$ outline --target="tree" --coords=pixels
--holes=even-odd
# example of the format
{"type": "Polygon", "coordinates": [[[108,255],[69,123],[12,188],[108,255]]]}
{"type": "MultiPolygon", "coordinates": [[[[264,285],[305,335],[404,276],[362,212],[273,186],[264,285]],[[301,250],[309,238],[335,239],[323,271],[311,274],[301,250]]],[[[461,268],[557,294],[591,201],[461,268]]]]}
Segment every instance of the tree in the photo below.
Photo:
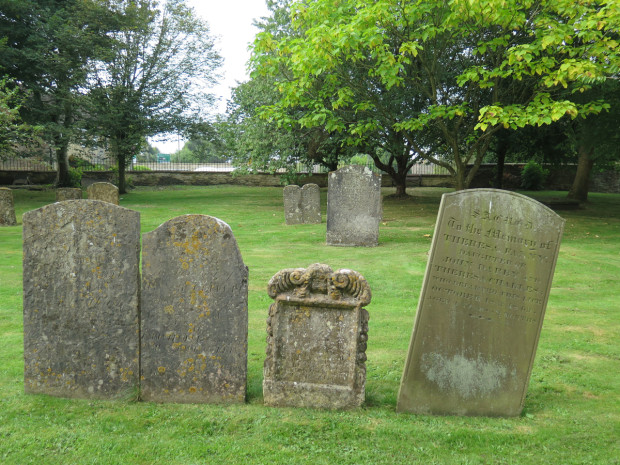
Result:
{"type": "Polygon", "coordinates": [[[39,142],[38,135],[40,128],[31,126],[25,123],[22,119],[20,113],[20,109],[26,99],[25,93],[6,76],[0,79],[0,160],[16,155],[20,149],[23,149],[39,142]]]}
{"type": "Polygon", "coordinates": [[[92,63],[90,99],[90,125],[93,133],[106,139],[109,147],[118,165],[120,192],[125,192],[125,168],[134,156],[139,153],[147,137],[164,133],[184,133],[207,117],[206,110],[211,106],[215,98],[205,91],[214,84],[217,77],[216,71],[222,61],[215,49],[207,24],[199,19],[183,0],[168,0],[160,3],[155,0],[111,0],[109,4],[112,11],[120,13],[124,20],[122,27],[115,35],[107,56],[92,63]]]}
{"type": "Polygon", "coordinates": [[[567,115],[571,117],[599,112],[606,107],[600,100],[578,103],[562,98],[558,90],[570,86],[586,88],[595,81],[606,80],[618,70],[618,45],[614,38],[620,23],[617,2],[609,0],[507,1],[429,0],[410,1],[402,0],[325,0],[301,1],[293,3],[293,26],[300,36],[276,37],[266,32],[257,37],[254,59],[258,73],[269,76],[285,68],[289,79],[276,83],[281,96],[276,103],[263,108],[262,114],[282,124],[299,124],[306,127],[322,127],[327,131],[344,133],[348,144],[364,147],[377,142],[377,134],[394,134],[408,144],[410,157],[418,156],[448,169],[453,174],[456,189],[466,188],[477,171],[497,131],[552,123],[567,115]],[[308,110],[298,121],[291,121],[286,109],[298,106],[308,110]]]}
{"type": "Polygon", "coordinates": [[[67,152],[70,142],[80,135],[80,121],[84,115],[82,109],[82,99],[87,77],[86,63],[107,47],[107,32],[114,28],[114,19],[106,9],[103,2],[88,0],[24,0],[20,1],[3,1],[0,16],[0,37],[6,37],[6,46],[0,55],[0,70],[10,76],[22,88],[28,92],[29,97],[20,110],[25,121],[33,125],[41,125],[41,135],[55,151],[58,170],[56,184],[61,187],[71,185],[67,152]]]}

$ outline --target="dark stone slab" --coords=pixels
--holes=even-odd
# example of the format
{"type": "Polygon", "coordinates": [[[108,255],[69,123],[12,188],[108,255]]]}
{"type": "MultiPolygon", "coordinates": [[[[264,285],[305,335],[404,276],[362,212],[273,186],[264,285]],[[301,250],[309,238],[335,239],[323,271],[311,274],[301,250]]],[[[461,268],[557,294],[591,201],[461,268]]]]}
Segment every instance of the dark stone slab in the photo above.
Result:
{"type": "Polygon", "coordinates": [[[364,401],[366,373],[365,367],[368,324],[368,312],[362,307],[370,303],[371,293],[367,282],[359,273],[349,270],[334,271],[326,265],[315,264],[305,269],[289,269],[278,272],[269,282],[268,293],[276,301],[270,306],[267,330],[267,355],[264,365],[264,376],[263,391],[265,404],[273,406],[289,406],[338,409],[359,407],[364,401]]]}
{"type": "Polygon", "coordinates": [[[364,166],[351,165],[329,173],[328,181],[327,226],[326,241],[328,245],[337,246],[365,246],[370,247],[378,245],[379,225],[382,215],[381,182],[381,176],[364,166]]]}
{"type": "Polygon", "coordinates": [[[248,313],[247,309],[248,287],[248,270],[244,264],[231,228],[219,219],[203,215],[186,215],[172,219],[153,231],[143,235],[142,336],[142,398],[148,401],[194,403],[221,403],[244,402],[246,394],[248,313]]]}
{"type": "Polygon", "coordinates": [[[536,351],[565,220],[535,200],[512,192],[490,189],[475,189],[443,195],[440,207],[414,328],[400,388],[397,410],[421,414],[515,416],[521,413],[536,351]]]}
{"type": "Polygon", "coordinates": [[[14,205],[12,189],[8,188],[0,188],[0,226],[14,226],[17,224],[14,205]]]}
{"type": "Polygon", "coordinates": [[[307,184],[302,187],[295,185],[286,186],[283,191],[285,215],[285,220],[287,225],[298,224],[317,224],[321,223],[320,197],[320,190],[318,185],[314,184],[307,184]]]}
{"type": "Polygon", "coordinates": [[[115,205],[119,205],[119,192],[118,188],[114,185],[110,183],[104,182],[96,182],[89,185],[87,189],[87,195],[89,199],[95,200],[99,200],[111,203],[115,205]]]}
{"type": "Polygon", "coordinates": [[[139,301],[139,213],[100,201],[81,200],[55,203],[23,214],[24,330],[25,391],[64,397],[107,398],[137,394],[139,378],[139,301]]]}
{"type": "Polygon", "coordinates": [[[83,198],[82,193],[82,189],[78,188],[56,188],[56,200],[57,202],[69,200],[78,200],[83,198]]]}

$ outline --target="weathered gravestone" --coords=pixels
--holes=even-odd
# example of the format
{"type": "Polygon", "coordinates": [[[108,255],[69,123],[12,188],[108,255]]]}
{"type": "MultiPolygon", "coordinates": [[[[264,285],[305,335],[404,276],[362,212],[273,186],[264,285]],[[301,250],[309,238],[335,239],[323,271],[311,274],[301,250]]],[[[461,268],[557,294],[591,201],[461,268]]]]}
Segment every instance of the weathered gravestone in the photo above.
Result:
{"type": "Polygon", "coordinates": [[[371,301],[371,291],[366,281],[359,273],[349,270],[340,270],[336,272],[326,265],[315,264],[305,269],[289,269],[278,272],[269,282],[268,293],[276,301],[270,306],[267,330],[267,355],[264,365],[264,376],[263,391],[265,404],[273,406],[291,406],[336,409],[359,407],[365,399],[366,361],[366,346],[368,327],[368,312],[362,307],[371,301]]]}
{"type": "Polygon", "coordinates": [[[115,205],[119,205],[119,192],[118,188],[114,185],[110,183],[104,182],[96,182],[87,187],[87,192],[88,198],[94,200],[99,200],[111,203],[115,205]]]}
{"type": "Polygon", "coordinates": [[[82,193],[82,189],[78,188],[56,188],[56,200],[57,202],[69,200],[79,200],[83,198],[82,193]]]}
{"type": "Polygon", "coordinates": [[[286,186],[283,191],[285,215],[285,220],[287,225],[298,224],[317,224],[321,223],[320,197],[320,190],[317,184],[307,184],[302,187],[295,185],[286,186]]]}
{"type": "Polygon", "coordinates": [[[565,220],[533,199],[514,193],[490,189],[475,189],[443,195],[408,354],[400,387],[397,410],[422,414],[518,416],[522,410],[547,302],[565,220]]]}
{"type": "Polygon", "coordinates": [[[64,397],[107,398],[127,395],[137,389],[139,381],[139,267],[140,221],[139,213],[99,201],[82,200],[55,203],[23,214],[24,330],[25,387],[26,393],[41,393],[64,397]]]}
{"type": "Polygon", "coordinates": [[[370,247],[378,245],[379,225],[382,216],[381,177],[364,166],[351,165],[329,173],[328,181],[327,226],[326,241],[328,245],[337,246],[366,246],[370,247]]]}
{"type": "Polygon", "coordinates": [[[147,401],[168,402],[207,403],[244,402],[246,394],[248,316],[247,309],[248,287],[248,270],[244,264],[231,228],[219,219],[203,215],[186,215],[172,219],[153,231],[143,235],[142,336],[142,398],[147,401]]]}
{"type": "Polygon", "coordinates": [[[12,190],[8,188],[0,188],[0,226],[13,226],[17,224],[14,206],[13,195],[12,190]]]}

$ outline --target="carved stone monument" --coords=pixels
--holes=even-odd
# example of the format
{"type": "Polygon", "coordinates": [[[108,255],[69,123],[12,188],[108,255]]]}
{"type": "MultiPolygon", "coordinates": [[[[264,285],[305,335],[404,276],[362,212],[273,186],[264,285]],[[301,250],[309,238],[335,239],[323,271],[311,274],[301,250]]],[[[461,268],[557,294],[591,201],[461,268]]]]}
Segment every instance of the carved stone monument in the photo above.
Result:
{"type": "Polygon", "coordinates": [[[298,224],[321,224],[320,195],[320,190],[317,184],[307,184],[302,187],[295,185],[286,186],[283,191],[285,215],[285,220],[287,225],[298,224]]]}
{"type": "Polygon", "coordinates": [[[364,401],[366,373],[365,367],[368,324],[368,313],[363,307],[371,301],[371,291],[365,279],[359,273],[349,270],[334,271],[326,265],[314,264],[305,269],[287,269],[279,272],[269,281],[268,294],[276,301],[270,306],[267,330],[267,354],[264,366],[264,376],[263,391],[265,404],[273,406],[289,406],[338,409],[359,407],[364,401]]]}
{"type": "Polygon", "coordinates": [[[337,246],[365,246],[370,247],[378,245],[379,225],[382,215],[381,182],[381,175],[375,174],[366,166],[351,165],[329,173],[328,181],[327,226],[326,241],[328,245],[337,246]]]}
{"type": "Polygon", "coordinates": [[[25,391],[64,397],[107,398],[136,394],[139,381],[139,271],[140,213],[99,201],[81,200],[58,202],[23,214],[23,305],[24,329],[25,391]]]}
{"type": "Polygon", "coordinates": [[[218,218],[202,215],[185,215],[170,220],[155,230],[143,235],[142,280],[142,398],[148,401],[194,403],[228,403],[245,401],[247,372],[248,296],[248,270],[244,264],[234,236],[229,226],[218,218]]]}
{"type": "Polygon", "coordinates": [[[119,192],[118,187],[110,183],[104,182],[97,182],[90,185],[87,189],[87,194],[89,199],[95,200],[99,200],[111,203],[115,205],[119,205],[119,192]]]}
{"type": "Polygon", "coordinates": [[[82,189],[78,188],[56,188],[56,200],[57,202],[69,200],[79,200],[83,198],[82,189]]]}
{"type": "Polygon", "coordinates": [[[13,195],[11,188],[0,188],[0,226],[14,226],[17,224],[14,206],[13,195]]]}
{"type": "Polygon", "coordinates": [[[516,193],[491,189],[473,189],[444,195],[441,203],[410,345],[399,392],[397,410],[424,414],[518,416],[522,410],[548,298],[564,225],[564,220],[551,210],[532,199],[516,193]]]}

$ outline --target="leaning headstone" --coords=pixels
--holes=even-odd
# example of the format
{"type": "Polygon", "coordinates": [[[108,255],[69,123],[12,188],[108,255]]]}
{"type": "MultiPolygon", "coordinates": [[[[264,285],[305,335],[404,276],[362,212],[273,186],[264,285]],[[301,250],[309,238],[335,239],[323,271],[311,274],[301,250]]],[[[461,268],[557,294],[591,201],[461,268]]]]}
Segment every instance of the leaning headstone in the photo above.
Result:
{"type": "Polygon", "coordinates": [[[328,174],[327,226],[326,241],[328,245],[337,246],[365,246],[370,247],[378,245],[379,225],[382,215],[381,184],[381,176],[373,172],[365,166],[350,165],[328,174]]]}
{"type": "Polygon", "coordinates": [[[57,202],[69,200],[78,200],[82,199],[82,189],[78,188],[56,188],[56,200],[57,202]]]}
{"type": "Polygon", "coordinates": [[[363,307],[371,301],[371,291],[365,279],[359,273],[349,270],[334,271],[326,265],[314,264],[305,269],[287,269],[279,272],[269,281],[268,294],[276,301],[270,306],[267,330],[267,355],[264,364],[263,394],[265,405],[341,409],[358,407],[364,402],[365,396],[366,366],[365,368],[368,325],[368,313],[363,307]]]}
{"type": "Polygon", "coordinates": [[[244,264],[234,236],[229,226],[216,218],[203,215],[185,215],[170,220],[155,230],[143,235],[142,329],[142,399],[147,401],[193,403],[239,403],[245,401],[247,372],[248,296],[248,270],[244,264]]]}
{"type": "Polygon", "coordinates": [[[119,192],[118,188],[114,185],[110,183],[104,182],[96,182],[87,187],[87,192],[88,198],[94,200],[99,200],[114,204],[115,205],[119,205],[119,192]]]}
{"type": "Polygon", "coordinates": [[[93,398],[110,398],[136,395],[139,382],[139,276],[140,213],[99,201],[81,200],[55,203],[23,214],[24,330],[25,391],[64,397],[93,398]]]}
{"type": "Polygon", "coordinates": [[[298,224],[317,224],[321,223],[320,197],[320,190],[317,184],[307,184],[302,187],[295,185],[286,186],[283,191],[285,215],[285,220],[287,225],[298,224]]]}
{"type": "Polygon", "coordinates": [[[522,410],[548,298],[565,221],[551,210],[534,200],[519,194],[491,189],[474,189],[443,195],[441,203],[408,354],[400,387],[397,410],[424,414],[507,416],[518,416],[522,410]]]}
{"type": "Polygon", "coordinates": [[[14,206],[13,195],[11,188],[0,188],[0,226],[13,226],[17,224],[14,206]]]}

